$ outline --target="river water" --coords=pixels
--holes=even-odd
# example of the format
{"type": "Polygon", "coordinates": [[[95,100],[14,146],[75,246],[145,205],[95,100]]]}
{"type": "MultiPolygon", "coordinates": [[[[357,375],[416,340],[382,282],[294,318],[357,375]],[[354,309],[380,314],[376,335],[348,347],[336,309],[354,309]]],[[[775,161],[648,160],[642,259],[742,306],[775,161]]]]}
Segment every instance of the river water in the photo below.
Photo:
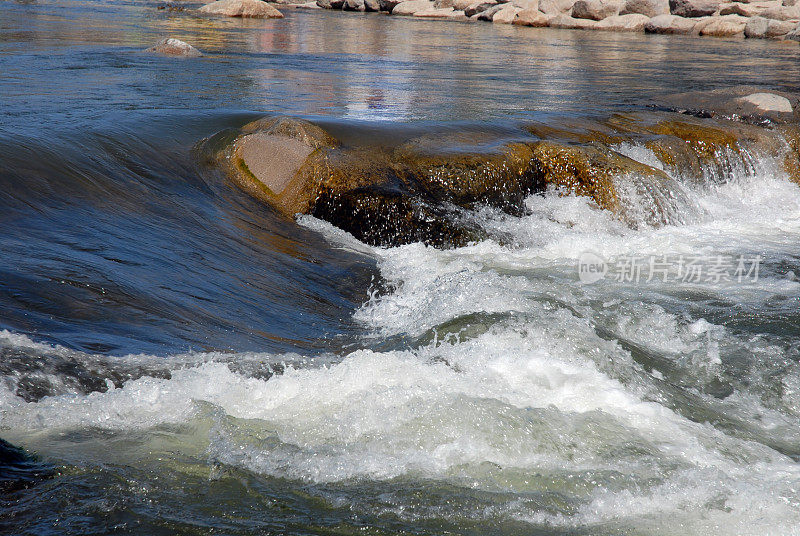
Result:
{"type": "MultiPolygon", "coordinates": [[[[624,111],[647,112],[661,94],[745,84],[792,90],[800,80],[797,44],[545,30],[410,20],[377,15],[292,11],[282,21],[217,20],[159,8],[159,1],[0,1],[0,439],[0,532],[7,534],[405,534],[800,535],[800,262],[800,190],[771,158],[756,156],[749,166],[732,166],[724,181],[684,182],[667,226],[629,225],[582,197],[552,191],[530,197],[521,217],[481,208],[468,215],[489,237],[462,248],[442,250],[416,244],[390,248],[369,247],[318,218],[287,220],[238,190],[216,169],[205,165],[194,147],[203,138],[273,112],[304,117],[357,140],[437,129],[507,133],[530,121],[554,125],[624,111]],[[576,265],[586,252],[617,263],[632,258],[760,259],[758,277],[698,280],[610,277],[581,285],[576,265]],[[166,35],[184,39],[206,53],[197,59],[164,58],[141,52],[166,35]]],[[[640,146],[618,150],[645,163],[655,158],[640,146]]]]}

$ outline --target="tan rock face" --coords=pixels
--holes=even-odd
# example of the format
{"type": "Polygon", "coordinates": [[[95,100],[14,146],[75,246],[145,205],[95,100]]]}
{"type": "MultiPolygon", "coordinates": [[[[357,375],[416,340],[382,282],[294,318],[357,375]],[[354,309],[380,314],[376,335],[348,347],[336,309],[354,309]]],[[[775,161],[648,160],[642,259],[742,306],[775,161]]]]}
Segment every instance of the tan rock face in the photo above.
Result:
{"type": "Polygon", "coordinates": [[[608,17],[617,15],[624,6],[623,0],[577,0],[573,6],[571,14],[573,18],[589,19],[598,21],[608,17]]]}
{"type": "Polygon", "coordinates": [[[539,0],[539,11],[540,11],[547,15],[559,15],[571,11],[575,0],[539,0]]]}
{"type": "Polygon", "coordinates": [[[772,2],[762,2],[746,4],[736,2],[721,5],[719,14],[723,16],[733,14],[748,17],[753,17],[758,16],[767,9],[774,7],[778,7],[778,1],[772,2]]]}
{"type": "Polygon", "coordinates": [[[664,34],[671,34],[682,35],[689,34],[695,29],[696,21],[682,17],[671,15],[660,15],[651,19],[645,26],[645,33],[664,34]]]}
{"type": "Polygon", "coordinates": [[[765,18],[784,21],[789,20],[800,20],[800,5],[796,5],[789,7],[782,6],[764,10],[761,14],[765,18]]]}
{"type": "Polygon", "coordinates": [[[180,40],[172,38],[167,38],[160,41],[152,47],[145,51],[164,55],[182,57],[197,57],[202,56],[202,53],[194,47],[180,40]]]}
{"type": "Polygon", "coordinates": [[[460,11],[465,11],[470,5],[474,3],[475,0],[452,0],[452,6],[455,10],[460,11]]]}
{"type": "Polygon", "coordinates": [[[396,5],[391,11],[391,15],[412,16],[419,11],[434,9],[433,2],[428,0],[407,0],[409,1],[402,2],[396,5]]]}
{"type": "Polygon", "coordinates": [[[516,25],[535,27],[548,27],[552,17],[546,15],[537,10],[523,10],[517,14],[517,18],[512,23],[516,25]]]}
{"type": "Polygon", "coordinates": [[[518,13],[523,10],[510,3],[504,5],[494,16],[492,19],[492,22],[503,24],[511,24],[517,16],[518,13]]]}
{"type": "Polygon", "coordinates": [[[737,15],[729,15],[721,17],[710,17],[709,19],[698,24],[695,29],[699,34],[703,36],[726,37],[743,36],[745,27],[748,19],[737,15]]]}
{"type": "Polygon", "coordinates": [[[668,0],[627,0],[620,12],[620,15],[635,14],[641,14],[651,18],[659,15],[670,14],[669,4],[668,0]]]}
{"type": "Polygon", "coordinates": [[[644,32],[644,28],[651,18],[641,14],[629,14],[609,17],[597,23],[596,29],[608,31],[635,32],[644,32]]]}
{"type": "Polygon", "coordinates": [[[260,0],[220,0],[203,6],[198,10],[202,13],[234,17],[253,18],[283,18],[283,14],[275,8],[267,3],[260,0]]]}
{"type": "Polygon", "coordinates": [[[789,32],[789,33],[785,35],[785,39],[790,40],[796,41],[800,41],[800,25],[795,25],[794,29],[789,32]]]}

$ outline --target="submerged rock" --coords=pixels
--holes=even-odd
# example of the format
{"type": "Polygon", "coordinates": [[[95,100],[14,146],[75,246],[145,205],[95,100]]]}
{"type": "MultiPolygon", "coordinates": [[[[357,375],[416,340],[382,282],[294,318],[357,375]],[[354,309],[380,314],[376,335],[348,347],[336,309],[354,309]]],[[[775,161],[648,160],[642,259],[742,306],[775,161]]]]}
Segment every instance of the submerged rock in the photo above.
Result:
{"type": "Polygon", "coordinates": [[[275,8],[262,0],[219,0],[204,6],[199,9],[201,13],[227,16],[232,17],[255,18],[283,18],[283,14],[275,8]]]}
{"type": "Polygon", "coordinates": [[[751,94],[738,99],[743,105],[752,105],[761,113],[775,112],[780,113],[793,113],[793,108],[791,102],[785,97],[772,93],[767,93],[761,92],[751,94]]]}
{"type": "MultiPolygon", "coordinates": [[[[517,136],[479,129],[463,130],[446,129],[402,138],[346,131],[341,141],[316,124],[284,116],[257,120],[233,132],[220,133],[203,143],[202,151],[224,167],[235,183],[289,218],[301,212],[323,219],[373,245],[394,245],[419,241],[441,247],[460,246],[484,236],[466,212],[487,205],[514,215],[525,214],[525,197],[552,187],[563,193],[590,196],[599,207],[612,211],[631,226],[664,224],[677,221],[682,190],[668,173],[683,180],[713,182],[729,180],[734,170],[751,167],[754,154],[783,159],[787,173],[800,182],[800,127],[788,124],[781,132],[730,120],[703,119],[669,112],[616,114],[602,121],[577,119],[553,124],[531,123],[517,136]],[[648,153],[641,162],[628,157],[628,146],[648,153]]],[[[784,107],[786,103],[752,93],[742,97],[765,106],[784,107]]]]}
{"type": "Polygon", "coordinates": [[[783,91],[766,90],[753,86],[737,86],[704,92],[694,92],[684,93],[662,97],[660,101],[681,111],[686,111],[694,113],[701,112],[711,115],[720,115],[728,118],[745,120],[751,122],[760,122],[766,120],[773,122],[795,122],[800,120],[800,94],[794,94],[783,91]]]}
{"type": "Polygon", "coordinates": [[[165,38],[152,47],[147,49],[145,51],[164,55],[182,57],[199,57],[203,55],[199,50],[185,42],[174,38],[165,38]]]}

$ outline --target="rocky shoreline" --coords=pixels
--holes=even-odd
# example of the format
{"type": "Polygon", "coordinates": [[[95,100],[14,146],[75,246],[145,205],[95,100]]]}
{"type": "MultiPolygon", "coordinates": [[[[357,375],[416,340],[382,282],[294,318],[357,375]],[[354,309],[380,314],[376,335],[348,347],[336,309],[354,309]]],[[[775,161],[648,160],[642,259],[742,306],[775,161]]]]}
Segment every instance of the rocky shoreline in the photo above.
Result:
{"type": "Polygon", "coordinates": [[[535,27],[688,35],[721,37],[760,38],[800,41],[800,0],[739,0],[731,2],[716,0],[404,0],[318,0],[304,3],[294,0],[279,0],[275,5],[315,9],[319,8],[361,12],[376,12],[399,16],[409,16],[426,19],[461,21],[479,21],[535,27]]]}

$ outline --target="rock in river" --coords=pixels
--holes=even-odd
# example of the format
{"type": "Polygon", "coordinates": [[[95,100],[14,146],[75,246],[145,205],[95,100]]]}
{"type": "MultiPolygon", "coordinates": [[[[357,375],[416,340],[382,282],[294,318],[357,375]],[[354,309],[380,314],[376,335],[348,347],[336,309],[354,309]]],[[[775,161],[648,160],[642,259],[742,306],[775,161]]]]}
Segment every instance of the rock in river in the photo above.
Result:
{"type": "Polygon", "coordinates": [[[145,51],[169,56],[188,57],[198,57],[203,55],[199,50],[185,42],[174,38],[167,38],[158,42],[157,44],[145,51]]]}
{"type": "Polygon", "coordinates": [[[199,9],[201,13],[230,16],[231,17],[256,18],[283,18],[283,14],[275,8],[262,0],[219,0],[204,6],[199,9]]]}

